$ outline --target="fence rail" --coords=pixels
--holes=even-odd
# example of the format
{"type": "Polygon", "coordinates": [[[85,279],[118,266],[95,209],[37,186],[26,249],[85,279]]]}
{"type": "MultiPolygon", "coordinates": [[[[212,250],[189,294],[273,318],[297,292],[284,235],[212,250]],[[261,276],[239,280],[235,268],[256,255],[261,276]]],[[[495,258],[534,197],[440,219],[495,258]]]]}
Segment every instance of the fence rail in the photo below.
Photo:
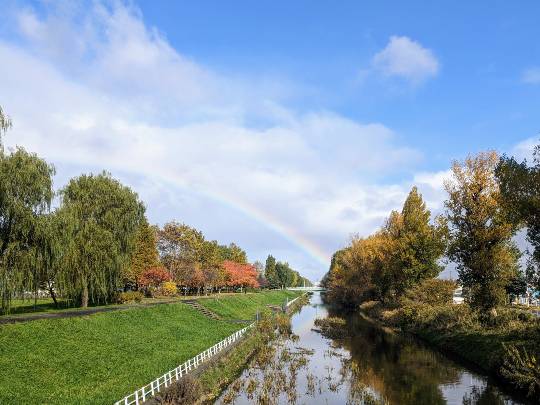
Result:
{"type": "Polygon", "coordinates": [[[150,383],[138,389],[131,394],[116,402],[114,405],[139,405],[159,392],[161,388],[169,386],[193,369],[197,368],[201,363],[214,356],[225,348],[241,338],[247,330],[254,326],[255,322],[238,331],[201,353],[170,371],[159,377],[150,383]]]}
{"type": "Polygon", "coordinates": [[[288,307],[293,304],[296,300],[297,300],[302,296],[299,296],[293,299],[294,300],[288,301],[286,303],[286,307],[288,307]]]}
{"type": "MultiPolygon", "coordinates": [[[[201,363],[217,354],[222,350],[242,337],[246,331],[255,325],[255,321],[246,327],[238,331],[201,353],[159,377],[150,383],[138,389],[131,394],[116,402],[114,405],[139,405],[159,392],[162,387],[169,387],[174,381],[178,381],[183,376],[193,369],[197,368],[201,363]]],[[[301,295],[292,300],[286,302],[285,306],[288,307],[301,297],[301,295]]]]}

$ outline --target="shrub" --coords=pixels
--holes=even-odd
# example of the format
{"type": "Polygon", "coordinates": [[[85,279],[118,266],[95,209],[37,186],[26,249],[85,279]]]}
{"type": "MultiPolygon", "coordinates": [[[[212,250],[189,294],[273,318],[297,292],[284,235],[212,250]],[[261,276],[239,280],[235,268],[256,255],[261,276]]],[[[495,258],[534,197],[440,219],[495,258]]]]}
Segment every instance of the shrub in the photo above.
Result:
{"type": "Polygon", "coordinates": [[[413,302],[432,305],[432,306],[439,305],[451,304],[453,299],[453,294],[456,287],[456,283],[450,280],[428,279],[406,291],[403,301],[413,302]]]}
{"type": "Polygon", "coordinates": [[[349,335],[349,333],[345,319],[337,317],[329,317],[324,319],[318,318],[314,321],[315,326],[319,327],[324,337],[331,338],[341,338],[345,337],[349,335]]]}
{"type": "Polygon", "coordinates": [[[481,313],[480,320],[484,326],[494,327],[495,328],[506,328],[516,326],[520,326],[520,324],[529,324],[535,321],[536,317],[529,311],[516,308],[506,308],[502,307],[491,311],[481,313]]]}
{"type": "Polygon", "coordinates": [[[467,329],[474,329],[478,324],[478,319],[476,314],[466,305],[457,305],[449,304],[445,305],[433,306],[422,304],[410,304],[402,308],[400,312],[399,321],[403,327],[411,329],[437,330],[440,331],[451,331],[467,329]]]}
{"type": "Polygon", "coordinates": [[[292,332],[290,318],[285,314],[280,313],[276,314],[276,321],[277,327],[279,334],[287,336],[291,334],[292,332]]]}
{"type": "Polygon", "coordinates": [[[380,317],[380,318],[383,322],[383,323],[387,324],[391,326],[399,326],[400,324],[400,312],[402,312],[398,309],[395,309],[391,310],[386,310],[381,312],[380,317]]]}
{"type": "Polygon", "coordinates": [[[167,281],[162,284],[161,289],[162,294],[168,296],[172,296],[177,294],[177,287],[175,283],[171,281],[167,281]]]}
{"type": "Polygon", "coordinates": [[[362,303],[359,307],[361,312],[362,312],[373,318],[379,318],[381,314],[381,312],[384,308],[381,302],[379,301],[367,301],[362,303]]]}
{"type": "Polygon", "coordinates": [[[366,311],[368,311],[374,307],[381,305],[379,301],[365,301],[360,305],[360,309],[366,311]]]}
{"type": "Polygon", "coordinates": [[[161,267],[155,267],[146,270],[142,275],[140,280],[140,284],[146,288],[151,287],[157,288],[163,283],[171,280],[172,279],[171,275],[165,268],[161,267]]]}
{"type": "Polygon", "coordinates": [[[133,302],[137,302],[137,303],[141,302],[141,301],[144,296],[142,292],[138,291],[129,291],[118,294],[117,300],[117,303],[121,304],[133,302]]]}
{"type": "Polygon", "coordinates": [[[534,398],[540,397],[540,363],[536,357],[528,352],[525,348],[519,348],[513,345],[504,345],[505,351],[503,364],[500,370],[501,375],[510,381],[514,385],[522,389],[527,391],[527,396],[534,398]]]}
{"type": "Polygon", "coordinates": [[[202,390],[200,382],[192,376],[188,374],[179,380],[175,382],[162,393],[158,394],[156,397],[157,403],[165,405],[184,405],[193,404],[197,402],[201,396],[202,390]]]}

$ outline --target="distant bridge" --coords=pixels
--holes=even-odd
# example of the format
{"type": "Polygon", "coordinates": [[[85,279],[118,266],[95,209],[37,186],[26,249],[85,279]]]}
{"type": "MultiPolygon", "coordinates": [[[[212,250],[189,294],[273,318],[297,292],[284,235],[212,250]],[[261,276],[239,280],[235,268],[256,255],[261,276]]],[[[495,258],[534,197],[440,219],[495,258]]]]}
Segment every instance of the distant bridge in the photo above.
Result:
{"type": "Polygon", "coordinates": [[[288,287],[287,290],[296,291],[325,291],[325,288],[324,288],[320,286],[313,286],[309,287],[288,287]]]}

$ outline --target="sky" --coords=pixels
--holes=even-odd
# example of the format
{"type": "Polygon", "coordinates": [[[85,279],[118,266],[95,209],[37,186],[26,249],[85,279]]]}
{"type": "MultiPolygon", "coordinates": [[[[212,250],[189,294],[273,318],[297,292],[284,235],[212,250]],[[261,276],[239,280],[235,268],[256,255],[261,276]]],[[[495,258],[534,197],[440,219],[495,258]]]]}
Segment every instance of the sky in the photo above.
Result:
{"type": "Polygon", "coordinates": [[[60,189],[70,178],[85,173],[107,171],[134,189],[145,203],[150,221],[161,225],[174,219],[202,230],[207,239],[237,243],[247,251],[249,259],[263,261],[269,253],[286,262],[315,282],[327,271],[332,252],[348,244],[353,235],[367,236],[381,226],[391,209],[400,209],[411,187],[416,184],[434,215],[442,212],[445,195],[443,185],[452,161],[488,149],[525,159],[540,138],[540,44],[540,3],[533,1],[424,2],[233,1],[95,1],[89,2],[0,0],[4,18],[0,30],[0,104],[15,124],[3,140],[9,149],[20,145],[55,164],[55,189],[60,189]]]}

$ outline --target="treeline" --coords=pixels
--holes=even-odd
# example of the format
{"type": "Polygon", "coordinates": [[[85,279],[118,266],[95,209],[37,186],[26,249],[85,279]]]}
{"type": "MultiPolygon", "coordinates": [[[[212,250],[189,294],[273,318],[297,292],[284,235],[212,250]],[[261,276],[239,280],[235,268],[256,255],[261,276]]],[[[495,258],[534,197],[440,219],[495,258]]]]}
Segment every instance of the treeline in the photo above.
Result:
{"type": "Polygon", "coordinates": [[[269,255],[266,260],[264,273],[265,277],[265,285],[269,288],[302,287],[309,287],[313,285],[310,280],[302,276],[296,271],[291,268],[287,262],[282,262],[278,261],[271,255],[269,255]]]}
{"type": "Polygon", "coordinates": [[[236,287],[259,287],[258,274],[254,266],[248,263],[247,253],[235,244],[223,245],[214,240],[210,241],[205,238],[202,232],[185,224],[173,221],[166,224],[161,228],[150,225],[144,220],[136,236],[135,247],[131,262],[126,271],[124,281],[125,287],[136,291],[142,288],[147,294],[151,292],[148,287],[149,281],[152,287],[157,288],[161,282],[173,282],[184,294],[195,293],[210,293],[236,287]]]}
{"type": "MultiPolygon", "coordinates": [[[[141,290],[150,295],[158,291],[174,295],[179,287],[184,294],[217,291],[250,287],[255,288],[267,285],[262,269],[248,263],[246,252],[233,243],[224,246],[215,241],[208,241],[201,232],[184,224],[170,221],[161,228],[150,225],[145,215],[145,207],[136,193],[113,178],[107,173],[82,175],[72,179],[59,191],[53,191],[54,166],[20,147],[10,153],[5,153],[1,141],[2,136],[11,126],[11,121],[0,107],[0,278],[1,312],[7,312],[14,297],[27,296],[30,291],[37,298],[38,291],[46,290],[57,304],[59,297],[69,305],[85,306],[116,302],[120,291],[141,290]],[[52,202],[55,197],[58,201],[53,209],[52,202]]],[[[280,280],[280,285],[289,286],[301,277],[294,271],[295,277],[280,280]]]]}
{"type": "Polygon", "coordinates": [[[334,254],[329,271],[323,280],[330,300],[345,306],[355,306],[361,302],[374,299],[384,302],[396,302],[409,290],[426,280],[437,277],[443,268],[442,259],[446,258],[456,263],[460,282],[466,293],[467,300],[473,309],[489,310],[505,303],[506,296],[540,290],[540,146],[535,148],[533,162],[519,162],[513,157],[499,156],[494,152],[484,152],[452,164],[452,177],[444,183],[448,194],[443,214],[433,219],[416,187],[411,190],[401,210],[391,212],[381,229],[367,237],[353,239],[350,245],[334,254]],[[526,228],[527,238],[533,248],[532,252],[521,252],[511,238],[522,228],[526,228]],[[522,254],[527,254],[527,266],[520,267],[519,260],[522,254]]]}

